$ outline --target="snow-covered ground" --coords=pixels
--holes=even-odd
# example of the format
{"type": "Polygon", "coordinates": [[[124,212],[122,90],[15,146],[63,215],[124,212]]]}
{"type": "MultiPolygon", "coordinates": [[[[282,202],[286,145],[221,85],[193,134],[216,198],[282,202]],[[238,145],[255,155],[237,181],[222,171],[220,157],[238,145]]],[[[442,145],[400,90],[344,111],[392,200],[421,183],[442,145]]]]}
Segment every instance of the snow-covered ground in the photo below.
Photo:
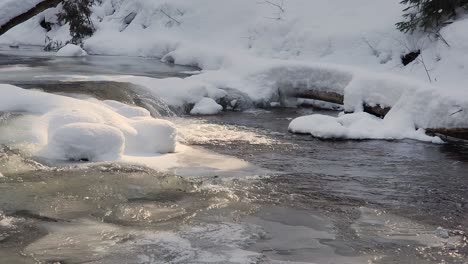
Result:
{"type": "MultiPolygon", "coordinates": [[[[468,61],[468,42],[464,33],[468,23],[468,19],[461,18],[441,31],[442,35],[449,44],[420,35],[405,35],[395,29],[395,23],[401,20],[402,8],[398,0],[375,1],[371,0],[280,0],[264,1],[242,0],[203,0],[197,1],[175,0],[105,0],[93,8],[92,20],[97,30],[94,36],[84,41],[84,49],[91,54],[119,55],[156,57],[168,62],[200,67],[203,71],[199,75],[184,79],[177,78],[162,80],[140,77],[100,77],[106,79],[129,81],[146,87],[172,105],[195,104],[207,96],[217,101],[230,96],[227,90],[239,91],[257,104],[266,105],[280,101],[280,95],[303,89],[336,92],[344,95],[344,106],[347,111],[363,111],[363,104],[393,108],[386,118],[403,130],[416,132],[418,128],[468,128],[468,91],[463,85],[468,82],[468,69],[464,66],[468,61]],[[420,59],[405,67],[401,64],[400,55],[419,49],[423,52],[420,59]]],[[[44,45],[44,41],[64,44],[71,38],[67,26],[56,26],[48,33],[38,25],[41,20],[53,22],[58,8],[48,10],[0,37],[0,43],[14,43],[44,45]]],[[[394,138],[405,137],[403,132],[394,138]]]]}

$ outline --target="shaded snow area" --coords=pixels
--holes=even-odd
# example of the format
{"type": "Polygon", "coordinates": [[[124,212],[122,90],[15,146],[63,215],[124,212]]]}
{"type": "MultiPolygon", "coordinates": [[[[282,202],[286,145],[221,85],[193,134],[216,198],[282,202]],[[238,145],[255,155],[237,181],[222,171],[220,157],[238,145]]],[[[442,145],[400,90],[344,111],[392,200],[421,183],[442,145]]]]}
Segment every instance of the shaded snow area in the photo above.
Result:
{"type": "Polygon", "coordinates": [[[35,91],[26,90],[10,85],[0,85],[0,112],[13,112],[19,115],[10,126],[3,127],[0,139],[3,143],[31,145],[30,150],[36,155],[55,160],[90,161],[105,161],[121,159],[124,154],[161,154],[175,151],[177,131],[173,124],[168,121],[152,118],[146,110],[110,101],[101,102],[96,100],[85,101],[72,98],[35,91]]]}
{"type": "Polygon", "coordinates": [[[76,45],[72,44],[67,44],[67,45],[63,47],[59,50],[57,51],[56,56],[63,57],[80,57],[88,55],[82,48],[76,45]]]}
{"type": "MultiPolygon", "coordinates": [[[[392,107],[384,121],[376,122],[365,116],[375,134],[347,132],[345,138],[413,138],[432,141],[439,140],[417,136],[428,128],[468,128],[468,91],[463,84],[468,82],[468,49],[465,31],[468,19],[461,18],[440,31],[450,47],[442,41],[418,35],[406,35],[395,30],[395,23],[401,20],[403,6],[396,0],[315,0],[256,1],[204,0],[197,1],[175,0],[105,0],[93,7],[92,20],[97,32],[83,42],[83,48],[90,54],[155,57],[169,63],[197,66],[202,69],[200,74],[183,79],[173,78],[159,80],[146,77],[116,76],[74,77],[74,79],[123,81],[140,85],[172,106],[195,105],[194,113],[216,113],[220,107],[211,102],[212,107],[200,107],[201,100],[213,99],[216,104],[241,110],[255,106],[269,106],[278,102],[288,106],[304,104],[304,100],[294,98],[305,91],[333,92],[344,96],[344,110],[348,112],[362,112],[365,106],[392,107]],[[401,62],[400,55],[421,49],[422,57],[404,68],[401,62]],[[390,126],[392,130],[399,129],[400,133],[388,133],[390,126]],[[430,71],[426,72],[422,60],[430,71]]],[[[67,25],[54,24],[48,33],[38,25],[41,20],[54,21],[59,7],[44,12],[0,37],[0,43],[44,44],[45,39],[60,46],[71,39],[67,25]]],[[[356,127],[364,120],[350,115],[346,128],[356,127]]],[[[310,122],[309,126],[319,126],[317,120],[307,118],[310,122]]]]}

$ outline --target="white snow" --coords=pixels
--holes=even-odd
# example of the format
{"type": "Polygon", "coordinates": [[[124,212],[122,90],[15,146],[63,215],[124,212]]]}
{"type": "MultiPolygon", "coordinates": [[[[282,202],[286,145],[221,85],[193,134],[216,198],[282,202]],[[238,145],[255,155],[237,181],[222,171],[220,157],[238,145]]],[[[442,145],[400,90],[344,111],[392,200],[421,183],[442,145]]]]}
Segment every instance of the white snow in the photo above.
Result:
{"type": "Polygon", "coordinates": [[[50,136],[47,150],[50,154],[49,157],[66,160],[78,161],[82,160],[91,161],[97,161],[116,160],[120,159],[123,153],[125,144],[125,137],[119,129],[105,124],[81,123],[72,123],[59,128],[50,136]]]}
{"type": "Polygon", "coordinates": [[[145,110],[130,106],[126,108],[114,102],[102,102],[95,100],[84,101],[68,97],[29,90],[25,90],[11,85],[0,84],[0,111],[7,112],[19,112],[24,115],[15,120],[16,130],[11,133],[1,133],[0,142],[4,142],[16,144],[35,144],[37,151],[33,154],[49,158],[63,160],[78,160],[85,159],[93,161],[119,160],[123,154],[146,154],[156,155],[175,151],[177,131],[169,121],[155,119],[149,116],[145,110]],[[129,118],[118,113],[109,104],[121,110],[126,109],[123,113],[133,117],[129,118]]]}
{"type": "Polygon", "coordinates": [[[149,118],[131,120],[130,125],[136,129],[137,133],[128,137],[127,139],[128,145],[127,152],[145,153],[170,153],[175,151],[177,132],[175,126],[171,122],[164,120],[160,120],[149,118]]]}
{"type": "Polygon", "coordinates": [[[384,139],[388,140],[405,139],[412,139],[436,143],[442,143],[441,138],[426,136],[424,130],[412,128],[403,122],[392,122],[392,120],[379,118],[366,113],[361,112],[359,113],[341,115],[340,117],[334,117],[322,115],[313,115],[300,117],[293,120],[289,126],[289,131],[294,133],[309,134],[319,138],[330,139],[384,139]]]}
{"type": "Polygon", "coordinates": [[[81,57],[86,56],[88,55],[86,51],[85,51],[80,47],[76,45],[72,44],[67,44],[67,45],[61,48],[61,49],[57,51],[56,56],[61,57],[81,57]]]}
{"type": "Polygon", "coordinates": [[[195,104],[193,108],[190,112],[191,115],[214,115],[220,113],[223,109],[223,107],[217,103],[213,99],[205,97],[195,104]]]}

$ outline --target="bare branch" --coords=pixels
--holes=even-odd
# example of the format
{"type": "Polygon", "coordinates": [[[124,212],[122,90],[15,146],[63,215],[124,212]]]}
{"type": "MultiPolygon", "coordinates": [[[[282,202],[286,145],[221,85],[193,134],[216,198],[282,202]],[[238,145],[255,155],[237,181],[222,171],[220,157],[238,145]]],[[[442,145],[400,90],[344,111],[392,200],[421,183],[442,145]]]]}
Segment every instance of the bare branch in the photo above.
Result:
{"type": "Polygon", "coordinates": [[[264,4],[268,4],[278,8],[281,12],[282,13],[286,12],[285,11],[284,6],[283,8],[284,2],[285,1],[281,1],[281,4],[275,3],[268,0],[264,0],[263,2],[264,4]]]}
{"type": "Polygon", "coordinates": [[[463,109],[461,109],[451,114],[450,116],[452,116],[458,113],[463,112],[463,109]]]}

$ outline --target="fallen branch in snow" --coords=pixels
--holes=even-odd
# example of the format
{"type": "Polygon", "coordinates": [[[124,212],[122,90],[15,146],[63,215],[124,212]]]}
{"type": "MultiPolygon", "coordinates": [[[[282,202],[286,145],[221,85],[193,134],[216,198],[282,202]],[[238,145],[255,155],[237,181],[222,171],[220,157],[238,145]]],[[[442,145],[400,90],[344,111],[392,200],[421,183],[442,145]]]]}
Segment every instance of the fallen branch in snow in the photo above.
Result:
{"type": "Polygon", "coordinates": [[[19,14],[15,17],[9,20],[9,21],[2,25],[0,25],[0,35],[2,35],[14,27],[28,20],[38,14],[49,8],[55,7],[64,0],[45,0],[32,7],[27,11],[21,14],[19,14]]]}
{"type": "Polygon", "coordinates": [[[450,116],[452,116],[458,113],[463,112],[463,109],[461,109],[451,114],[450,116]]]}

